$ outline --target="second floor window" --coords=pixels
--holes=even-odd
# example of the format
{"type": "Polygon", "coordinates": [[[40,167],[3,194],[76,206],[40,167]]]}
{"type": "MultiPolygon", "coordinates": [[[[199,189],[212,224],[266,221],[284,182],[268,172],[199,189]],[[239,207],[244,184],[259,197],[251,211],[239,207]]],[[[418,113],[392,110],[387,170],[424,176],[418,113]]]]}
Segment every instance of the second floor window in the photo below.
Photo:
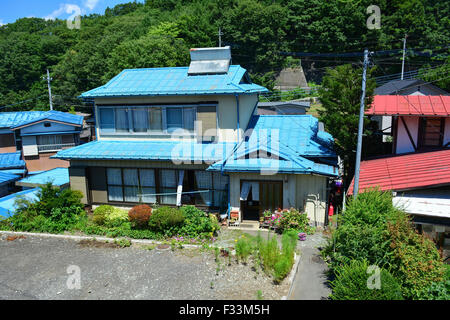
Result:
{"type": "Polygon", "coordinates": [[[169,134],[178,129],[183,129],[194,134],[194,124],[196,120],[197,107],[176,107],[168,106],[166,107],[99,107],[99,126],[102,134],[145,133],[164,133],[169,134]]]}
{"type": "Polygon", "coordinates": [[[425,118],[420,118],[419,133],[419,148],[437,148],[442,147],[443,141],[444,132],[445,120],[444,118],[425,118]]]}

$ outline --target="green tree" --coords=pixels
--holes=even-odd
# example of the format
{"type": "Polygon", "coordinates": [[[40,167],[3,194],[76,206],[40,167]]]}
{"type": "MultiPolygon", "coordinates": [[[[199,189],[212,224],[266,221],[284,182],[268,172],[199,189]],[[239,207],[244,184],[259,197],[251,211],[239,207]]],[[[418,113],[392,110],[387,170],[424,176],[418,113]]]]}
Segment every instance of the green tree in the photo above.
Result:
{"type": "MultiPolygon", "coordinates": [[[[334,69],[328,69],[323,79],[322,86],[319,90],[319,97],[324,109],[319,111],[320,120],[324,123],[325,127],[335,139],[335,147],[338,154],[343,158],[345,170],[344,174],[347,180],[351,179],[354,170],[355,154],[356,149],[361,95],[362,75],[362,69],[353,67],[347,63],[347,65],[339,66],[334,69]]],[[[365,108],[367,109],[372,102],[374,89],[376,85],[374,80],[370,79],[373,69],[369,69],[367,73],[366,89],[365,108]]],[[[367,129],[371,122],[365,117],[364,125],[367,129]]],[[[366,129],[364,133],[369,136],[372,132],[366,129]]]]}

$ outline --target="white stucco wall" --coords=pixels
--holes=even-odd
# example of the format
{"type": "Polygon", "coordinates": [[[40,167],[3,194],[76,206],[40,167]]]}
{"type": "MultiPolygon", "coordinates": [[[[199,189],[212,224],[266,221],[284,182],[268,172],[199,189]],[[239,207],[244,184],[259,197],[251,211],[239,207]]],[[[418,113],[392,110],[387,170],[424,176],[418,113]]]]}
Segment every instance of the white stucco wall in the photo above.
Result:
{"type": "MultiPolygon", "coordinates": [[[[414,147],[411,142],[402,120],[399,117],[398,122],[397,136],[396,149],[396,154],[408,153],[409,152],[415,152],[414,147]]],[[[418,137],[419,117],[405,116],[404,119],[407,126],[414,142],[417,148],[418,137]]]]}

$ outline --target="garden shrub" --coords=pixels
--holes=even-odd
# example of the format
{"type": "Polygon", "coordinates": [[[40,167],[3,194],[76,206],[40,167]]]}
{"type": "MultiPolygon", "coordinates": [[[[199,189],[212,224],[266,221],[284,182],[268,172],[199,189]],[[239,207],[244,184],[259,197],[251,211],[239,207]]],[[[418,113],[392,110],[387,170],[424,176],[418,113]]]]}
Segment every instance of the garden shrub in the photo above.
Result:
{"type": "Polygon", "coordinates": [[[182,225],[185,220],[183,213],[177,208],[167,207],[159,207],[150,217],[148,224],[151,230],[162,233],[167,236],[173,236],[180,233],[179,232],[182,225]]]}
{"type": "Polygon", "coordinates": [[[280,255],[280,250],[275,236],[274,236],[266,241],[262,240],[259,246],[259,252],[260,256],[263,266],[264,270],[268,272],[273,269],[280,255]]]}
{"type": "Polygon", "coordinates": [[[394,275],[400,280],[403,287],[404,296],[411,299],[427,299],[430,286],[435,282],[439,283],[444,280],[445,268],[440,255],[434,243],[423,235],[418,234],[412,226],[408,217],[405,214],[403,217],[399,217],[396,221],[388,224],[389,239],[391,240],[390,247],[392,254],[390,263],[392,267],[394,275]]]}
{"type": "Polygon", "coordinates": [[[114,208],[114,210],[106,216],[105,223],[106,226],[111,227],[118,227],[125,223],[129,221],[129,216],[127,211],[123,209],[118,208],[114,208]]]}
{"type": "Polygon", "coordinates": [[[145,228],[148,224],[149,220],[152,215],[152,208],[149,206],[144,204],[142,205],[138,205],[132,208],[128,213],[129,219],[133,226],[137,227],[138,228],[145,228]]]}
{"type": "Polygon", "coordinates": [[[292,260],[289,256],[283,255],[282,254],[276,263],[275,262],[273,275],[275,282],[279,282],[283,280],[288,274],[292,268],[292,260]]]}
{"type": "Polygon", "coordinates": [[[79,228],[87,220],[81,201],[82,195],[80,192],[69,189],[62,190],[55,188],[50,184],[41,187],[37,195],[38,199],[33,202],[24,198],[18,198],[15,203],[16,207],[15,214],[6,220],[12,230],[18,231],[59,233],[67,230],[71,230],[76,227],[79,228]]]}
{"type": "Polygon", "coordinates": [[[336,279],[331,282],[331,285],[333,292],[330,297],[334,300],[403,300],[402,291],[400,284],[387,270],[383,269],[380,270],[380,288],[369,289],[368,284],[368,280],[371,274],[367,272],[369,265],[367,261],[354,260],[348,264],[343,265],[336,269],[336,279]]]}
{"type": "Polygon", "coordinates": [[[236,252],[236,256],[245,263],[246,263],[248,258],[251,254],[253,250],[253,246],[250,239],[248,239],[245,235],[238,239],[236,243],[235,248],[236,252]]]}
{"type": "Polygon", "coordinates": [[[309,226],[310,221],[306,213],[301,213],[294,208],[290,208],[292,209],[283,211],[281,216],[277,222],[278,231],[282,233],[288,230],[296,230],[300,232],[306,232],[310,233],[311,230],[309,226]]]}
{"type": "Polygon", "coordinates": [[[182,206],[180,209],[185,219],[183,224],[178,231],[180,235],[192,237],[196,237],[204,235],[213,236],[220,227],[215,216],[212,215],[208,216],[208,214],[194,206],[182,206]]]}
{"type": "Polygon", "coordinates": [[[114,211],[114,207],[109,205],[100,205],[100,206],[93,210],[93,217],[92,219],[95,224],[100,225],[104,225],[107,217],[108,216],[114,211]]]}
{"type": "Polygon", "coordinates": [[[339,227],[333,233],[332,237],[325,249],[325,253],[331,256],[333,260],[330,268],[332,269],[341,264],[347,264],[353,260],[362,260],[366,259],[369,263],[381,266],[385,266],[389,264],[389,241],[387,231],[387,221],[395,220],[399,215],[405,215],[393,206],[391,193],[385,192],[379,192],[374,189],[368,192],[359,194],[357,198],[352,198],[349,202],[344,213],[339,216],[338,223],[339,227]]]}

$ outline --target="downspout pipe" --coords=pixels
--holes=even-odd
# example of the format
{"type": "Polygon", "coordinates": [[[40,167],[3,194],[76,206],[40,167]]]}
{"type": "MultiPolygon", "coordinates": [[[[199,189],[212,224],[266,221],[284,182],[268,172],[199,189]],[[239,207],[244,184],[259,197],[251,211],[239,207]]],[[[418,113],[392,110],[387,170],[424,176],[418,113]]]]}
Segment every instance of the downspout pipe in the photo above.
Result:
{"type": "Polygon", "coordinates": [[[239,111],[240,107],[239,102],[239,95],[237,94],[235,94],[236,101],[237,119],[237,133],[238,137],[237,142],[239,143],[241,139],[240,134],[240,115],[239,111]]]}

